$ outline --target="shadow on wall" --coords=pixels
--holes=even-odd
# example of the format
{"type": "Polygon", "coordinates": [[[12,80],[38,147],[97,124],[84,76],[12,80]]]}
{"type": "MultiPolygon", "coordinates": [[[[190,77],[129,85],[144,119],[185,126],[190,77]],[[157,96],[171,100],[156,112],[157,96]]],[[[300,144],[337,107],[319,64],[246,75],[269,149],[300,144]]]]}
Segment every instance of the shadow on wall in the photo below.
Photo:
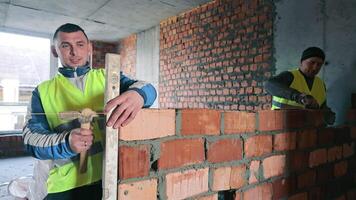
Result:
{"type": "MultiPolygon", "coordinates": [[[[347,110],[351,108],[351,101],[350,101],[352,93],[356,93],[356,82],[353,77],[356,73],[356,60],[354,60],[350,66],[351,67],[347,67],[343,66],[344,70],[338,70],[339,73],[330,75],[331,76],[337,76],[334,78],[330,78],[333,80],[328,85],[328,104],[336,114],[336,120],[335,125],[339,125],[345,122],[347,110]]],[[[342,67],[341,65],[337,67],[342,67]]]]}

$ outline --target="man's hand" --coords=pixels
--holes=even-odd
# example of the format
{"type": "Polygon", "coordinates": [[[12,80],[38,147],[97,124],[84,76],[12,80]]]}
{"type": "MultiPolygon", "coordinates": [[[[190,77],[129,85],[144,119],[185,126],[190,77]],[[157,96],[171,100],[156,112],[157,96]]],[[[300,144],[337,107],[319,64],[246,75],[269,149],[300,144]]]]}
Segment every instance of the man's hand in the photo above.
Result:
{"type": "Polygon", "coordinates": [[[76,128],[76,129],[71,130],[69,137],[69,143],[72,150],[77,153],[80,153],[89,149],[90,149],[91,146],[93,142],[94,136],[93,138],[93,133],[91,129],[76,128]]]}
{"type": "Polygon", "coordinates": [[[132,90],[128,90],[130,91],[125,92],[119,96],[113,99],[108,102],[104,109],[104,112],[108,113],[111,109],[114,109],[107,123],[107,126],[116,129],[121,126],[123,126],[122,127],[126,125],[134,119],[138,112],[143,106],[144,104],[144,100],[141,95],[137,92],[132,90]]]}
{"type": "Polygon", "coordinates": [[[305,108],[312,109],[318,109],[319,107],[319,105],[317,101],[313,96],[304,94],[300,94],[298,100],[299,98],[299,102],[305,106],[305,108]]]}

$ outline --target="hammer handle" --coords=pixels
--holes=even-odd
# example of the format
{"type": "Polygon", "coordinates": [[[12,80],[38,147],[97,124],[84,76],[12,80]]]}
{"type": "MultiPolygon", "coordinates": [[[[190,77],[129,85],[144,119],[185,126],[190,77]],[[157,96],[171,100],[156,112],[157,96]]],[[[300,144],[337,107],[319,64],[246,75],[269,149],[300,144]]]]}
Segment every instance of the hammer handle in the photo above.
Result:
{"type": "MultiPolygon", "coordinates": [[[[87,170],[87,164],[88,156],[87,151],[84,151],[80,153],[80,158],[79,167],[80,173],[85,173],[87,170]]],[[[90,123],[82,123],[81,126],[81,128],[86,129],[90,129],[90,123]]]]}

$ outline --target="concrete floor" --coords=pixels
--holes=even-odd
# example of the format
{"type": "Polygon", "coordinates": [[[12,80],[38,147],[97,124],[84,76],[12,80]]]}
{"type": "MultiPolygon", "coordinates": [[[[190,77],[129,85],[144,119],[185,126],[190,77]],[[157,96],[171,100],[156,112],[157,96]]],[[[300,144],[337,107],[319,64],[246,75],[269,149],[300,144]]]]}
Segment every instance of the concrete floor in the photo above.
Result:
{"type": "Polygon", "coordinates": [[[0,159],[0,199],[3,200],[14,200],[15,198],[9,196],[9,195],[7,191],[7,186],[10,181],[17,178],[26,176],[30,176],[33,174],[34,158],[30,157],[15,157],[17,158],[12,158],[0,159]]]}

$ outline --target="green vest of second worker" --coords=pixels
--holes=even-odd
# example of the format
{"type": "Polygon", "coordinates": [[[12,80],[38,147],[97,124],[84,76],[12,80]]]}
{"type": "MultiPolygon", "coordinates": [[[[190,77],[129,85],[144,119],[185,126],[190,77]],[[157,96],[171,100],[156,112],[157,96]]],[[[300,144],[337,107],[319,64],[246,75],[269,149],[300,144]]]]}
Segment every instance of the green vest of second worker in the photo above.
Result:
{"type": "MultiPolygon", "coordinates": [[[[320,106],[326,101],[326,91],[325,86],[323,82],[319,77],[315,76],[313,84],[311,90],[310,90],[304,77],[302,73],[297,69],[289,71],[293,74],[294,79],[293,80],[293,81],[289,87],[297,90],[302,93],[313,96],[318,103],[320,108],[320,106]]],[[[276,109],[291,108],[304,108],[305,106],[295,101],[275,96],[273,96],[272,103],[272,110],[276,109]]]]}

